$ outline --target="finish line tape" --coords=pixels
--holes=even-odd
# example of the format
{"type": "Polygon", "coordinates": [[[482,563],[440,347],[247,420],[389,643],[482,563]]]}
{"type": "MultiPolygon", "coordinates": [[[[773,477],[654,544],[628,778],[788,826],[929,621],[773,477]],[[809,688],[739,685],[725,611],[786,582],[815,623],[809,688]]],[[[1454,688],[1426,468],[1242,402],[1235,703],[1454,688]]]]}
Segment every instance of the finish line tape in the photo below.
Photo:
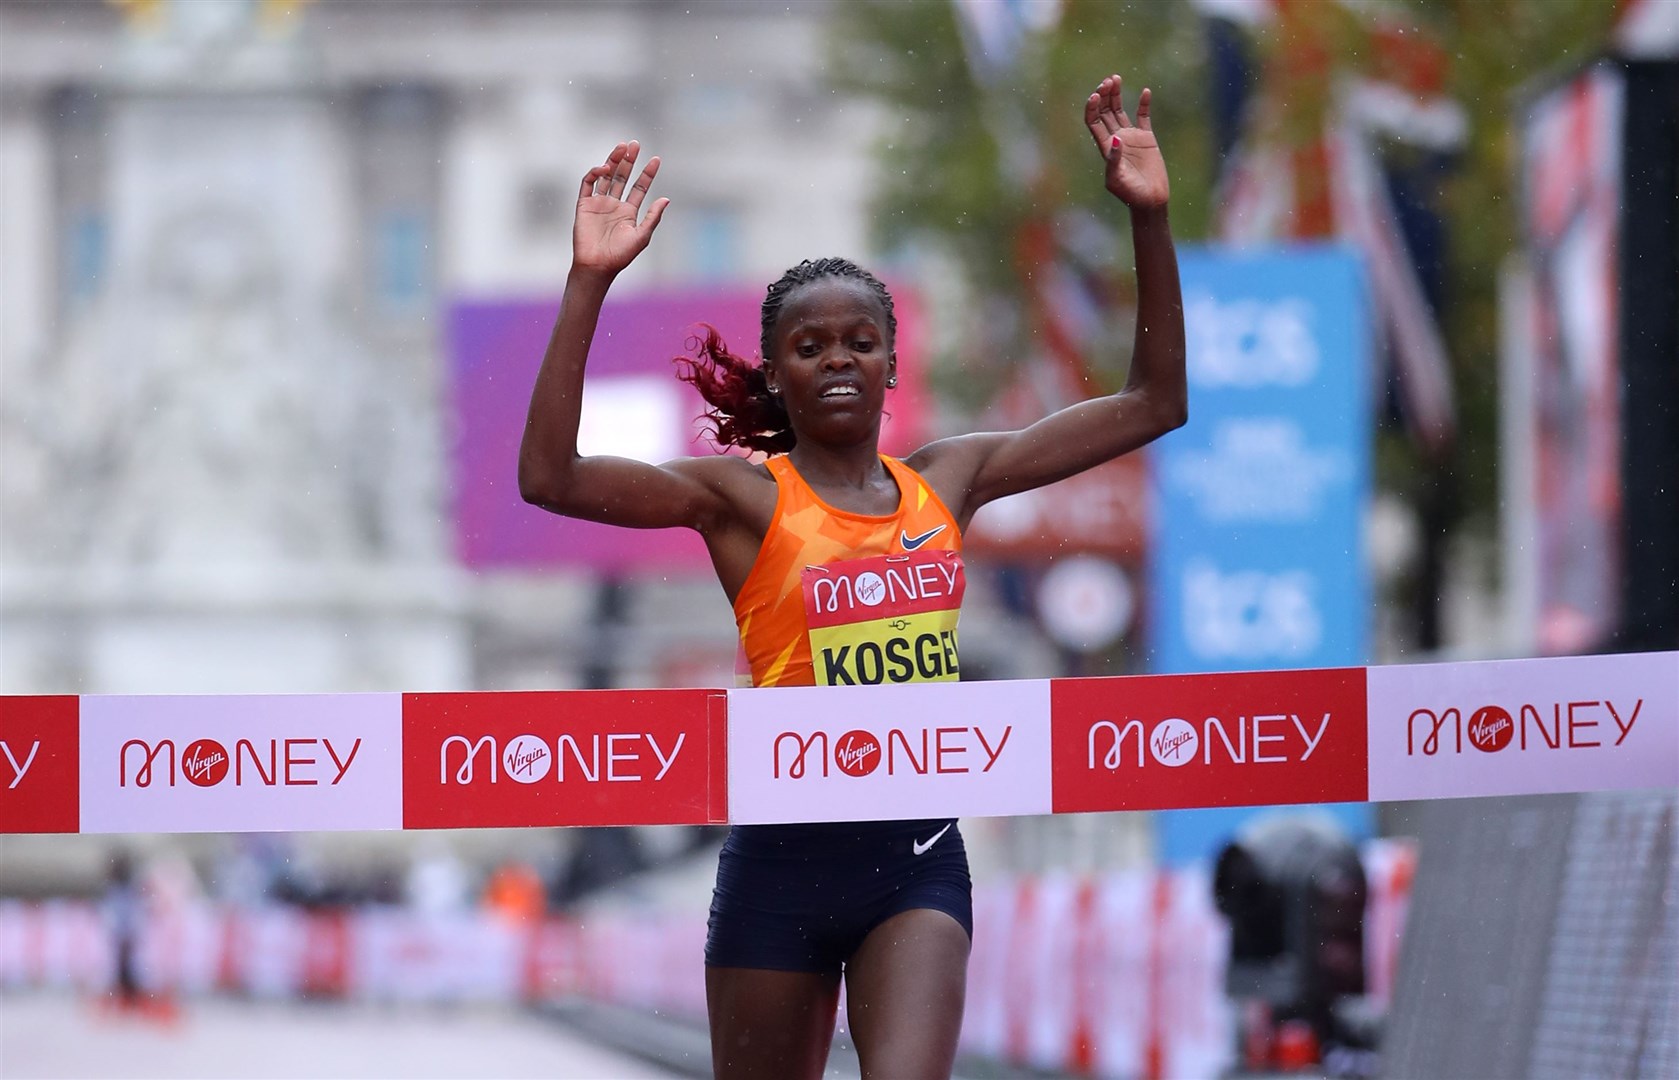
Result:
{"type": "Polygon", "coordinates": [[[817,688],[232,696],[0,696],[0,833],[227,832],[801,822],[1402,800],[1679,787],[1679,652],[1546,659],[1239,673],[817,688]]]}

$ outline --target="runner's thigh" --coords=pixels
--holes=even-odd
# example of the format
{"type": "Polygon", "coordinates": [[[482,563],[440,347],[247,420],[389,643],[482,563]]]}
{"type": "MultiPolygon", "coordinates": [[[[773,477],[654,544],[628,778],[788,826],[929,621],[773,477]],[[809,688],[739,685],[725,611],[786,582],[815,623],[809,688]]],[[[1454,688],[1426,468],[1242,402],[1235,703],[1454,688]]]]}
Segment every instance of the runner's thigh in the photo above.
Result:
{"type": "Polygon", "coordinates": [[[864,1079],[949,1078],[953,1067],[963,1011],[970,940],[963,926],[945,912],[926,908],[903,911],[874,928],[846,966],[847,1009],[850,1032],[858,1051],[864,1079]]]}
{"type": "Polygon", "coordinates": [[[707,966],[706,983],[714,1074],[720,1080],[793,1080],[822,1077],[833,1033],[840,978],[834,974],[707,966]]]}

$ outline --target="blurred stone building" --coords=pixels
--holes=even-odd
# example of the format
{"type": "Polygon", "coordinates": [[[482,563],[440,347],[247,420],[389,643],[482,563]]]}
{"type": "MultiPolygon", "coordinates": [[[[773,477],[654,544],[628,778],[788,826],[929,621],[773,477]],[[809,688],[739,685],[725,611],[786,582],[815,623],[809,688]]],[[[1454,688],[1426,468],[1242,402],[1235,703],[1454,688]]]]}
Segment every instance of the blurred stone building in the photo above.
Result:
{"type": "MultiPolygon", "coordinates": [[[[665,673],[692,682],[727,682],[733,654],[733,619],[715,582],[696,578],[612,591],[579,574],[467,574],[454,560],[449,508],[443,312],[458,299],[558,296],[569,263],[571,210],[579,177],[620,139],[637,138],[666,161],[657,188],[677,206],[618,292],[699,282],[766,282],[813,252],[867,253],[865,206],[880,116],[828,88],[825,68],[834,61],[827,4],[536,2],[489,0],[8,0],[0,19],[0,693],[324,692],[559,687],[597,683],[601,627],[658,645],[620,652],[673,657],[665,673]]],[[[963,633],[996,638],[1028,675],[1053,673],[1054,655],[989,615],[978,594],[963,633]]],[[[10,863],[49,849],[10,839],[10,863]]],[[[611,676],[634,685],[654,673],[618,669],[611,676]]],[[[549,841],[504,835],[513,847],[549,841]]]]}
{"type": "Polygon", "coordinates": [[[669,162],[659,187],[681,205],[621,289],[720,277],[768,280],[812,249],[861,250],[869,122],[822,87],[824,7],[797,5],[768,18],[760,5],[274,2],[270,0],[127,0],[115,3],[10,3],[0,10],[3,291],[4,469],[0,476],[0,684],[9,692],[190,692],[411,690],[576,682],[559,630],[587,611],[587,593],[547,579],[538,594],[465,579],[452,567],[439,314],[451,299],[557,295],[569,262],[569,227],[577,177],[619,138],[639,137],[669,162]],[[531,659],[520,612],[530,610],[546,636],[546,663],[531,659]]]}

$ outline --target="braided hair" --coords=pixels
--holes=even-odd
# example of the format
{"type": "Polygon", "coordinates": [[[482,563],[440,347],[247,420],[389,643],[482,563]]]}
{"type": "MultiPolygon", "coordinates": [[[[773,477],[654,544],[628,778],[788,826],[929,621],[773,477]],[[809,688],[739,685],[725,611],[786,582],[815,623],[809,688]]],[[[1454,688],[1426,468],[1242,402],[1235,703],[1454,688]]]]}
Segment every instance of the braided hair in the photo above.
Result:
{"type": "Polygon", "coordinates": [[[850,260],[836,257],[802,261],[768,287],[761,309],[760,359],[756,362],[730,353],[715,328],[702,323],[704,334],[691,339],[688,346],[695,356],[677,356],[674,362],[687,368],[678,372],[679,377],[695,386],[709,407],[703,415],[713,426],[713,441],[720,447],[734,446],[772,454],[790,451],[797,441],[781,399],[769,392],[764,363],[772,351],[774,332],[786,299],[799,287],[833,276],[864,283],[881,303],[886,315],[888,340],[895,339],[897,324],[892,296],[879,279],[850,260]]]}

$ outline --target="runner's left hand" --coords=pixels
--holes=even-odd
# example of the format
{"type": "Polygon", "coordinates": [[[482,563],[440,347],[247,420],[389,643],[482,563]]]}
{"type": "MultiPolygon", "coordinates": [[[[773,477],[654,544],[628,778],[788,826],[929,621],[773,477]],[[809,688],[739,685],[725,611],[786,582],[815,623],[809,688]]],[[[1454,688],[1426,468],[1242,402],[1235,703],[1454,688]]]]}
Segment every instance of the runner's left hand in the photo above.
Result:
{"type": "Polygon", "coordinates": [[[1108,190],[1134,210],[1153,210],[1165,207],[1169,197],[1169,184],[1165,164],[1151,126],[1151,91],[1145,87],[1138,100],[1136,123],[1126,114],[1122,102],[1122,78],[1116,74],[1103,79],[1096,92],[1087,99],[1084,114],[1085,123],[1106,161],[1105,183],[1108,190]]]}

